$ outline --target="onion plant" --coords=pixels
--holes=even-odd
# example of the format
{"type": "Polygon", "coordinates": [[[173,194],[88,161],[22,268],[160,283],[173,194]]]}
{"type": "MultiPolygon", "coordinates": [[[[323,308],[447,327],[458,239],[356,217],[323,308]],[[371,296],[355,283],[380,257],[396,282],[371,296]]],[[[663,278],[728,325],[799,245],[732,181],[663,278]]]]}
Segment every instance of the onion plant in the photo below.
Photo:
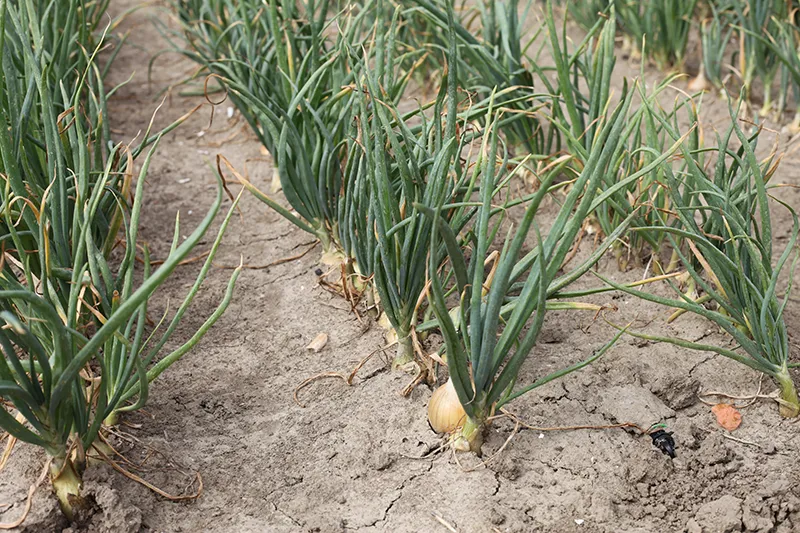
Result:
{"type": "MultiPolygon", "coordinates": [[[[138,180],[133,205],[125,209],[124,233],[125,255],[116,271],[103,258],[99,248],[102,241],[92,234],[92,220],[99,215],[98,207],[105,185],[112,179],[110,169],[105,170],[87,196],[78,200],[79,212],[69,230],[76,248],[71,269],[71,284],[65,299],[68,308],[62,309],[59,301],[41,288],[53,283],[56,275],[50,272],[38,280],[28,264],[47,262],[47,246],[57,238],[48,230],[55,201],[48,198],[39,214],[40,249],[26,252],[30,260],[20,264],[6,262],[0,277],[0,345],[3,355],[0,365],[0,395],[14,410],[0,410],[0,427],[16,438],[43,448],[50,458],[50,477],[63,512],[71,519],[76,507],[82,506],[81,477],[86,465],[86,452],[91,449],[104,421],[113,422],[119,412],[134,410],[145,406],[150,382],[193,347],[221,315],[230,301],[239,269],[235,270],[221,304],[188,340],[162,357],[162,349],[172,336],[209,270],[226,225],[233,211],[229,212],[200,274],[168,327],[159,338],[153,333],[146,335],[148,300],[203,238],[218,212],[222,200],[221,185],[215,202],[198,228],[180,243],[180,227],[176,220],[173,247],[162,265],[153,271],[145,245],[143,267],[136,269],[137,230],[143,195],[143,185],[149,160],[148,156],[138,180]],[[143,278],[136,287],[136,276],[143,278]]],[[[3,217],[4,222],[13,226],[14,214],[7,207],[3,217]]],[[[12,241],[17,233],[11,229],[12,241]]]]}
{"type": "MultiPolygon", "coordinates": [[[[698,127],[693,127],[678,142],[671,137],[669,131],[645,109],[656,104],[659,97],[673,79],[669,77],[648,94],[643,88],[640,92],[640,106],[630,117],[626,131],[627,144],[616,156],[616,165],[604,176],[603,186],[608,195],[604,205],[594,213],[603,234],[610,234],[626,217],[633,216],[631,227],[637,229],[628,233],[615,247],[615,254],[620,270],[626,270],[631,258],[641,260],[654,255],[655,263],[666,239],[666,233],[659,228],[659,213],[670,210],[673,206],[663,180],[666,163],[661,163],[653,168],[653,164],[663,160],[665,154],[674,154],[684,140],[697,155],[702,159],[700,131],[698,127]],[[641,173],[644,168],[652,168],[651,172],[641,173]],[[630,176],[639,176],[634,182],[630,176]]],[[[662,113],[675,130],[683,119],[690,124],[697,124],[697,108],[690,97],[678,96],[671,111],[662,113]]],[[[688,164],[683,158],[669,158],[675,172],[680,172],[688,164]]],[[[676,266],[678,256],[673,256],[667,265],[659,268],[664,272],[671,272],[676,266]]]]}
{"type": "MultiPolygon", "coordinates": [[[[537,380],[532,384],[516,387],[516,379],[522,365],[533,349],[544,321],[547,300],[586,272],[607,248],[559,276],[560,271],[585,218],[590,212],[606,167],[610,164],[617,144],[621,142],[631,97],[625,85],[621,101],[614,109],[598,136],[586,165],[561,205],[548,235],[541,236],[535,219],[555,174],[549,176],[531,199],[519,227],[506,237],[490,284],[483,268],[496,228],[491,228],[492,192],[487,186],[480,189],[481,204],[473,231],[475,238],[469,257],[459,245],[454,234],[446,224],[438,225],[440,232],[432,235],[432,248],[437,247],[440,237],[445,244],[461,303],[458,321],[454,320],[448,308],[444,280],[434,259],[429,260],[428,270],[431,281],[430,300],[445,341],[448,367],[455,390],[467,416],[454,441],[456,448],[480,452],[483,426],[494,411],[511,400],[545,383],[585,366],[599,357],[611,346],[616,338],[588,359],[537,380]],[[523,257],[519,257],[529,232],[536,236],[536,248],[523,257]],[[504,305],[513,290],[517,294],[509,315],[504,315],[504,305]]],[[[485,132],[483,150],[489,154],[481,163],[481,181],[493,181],[496,171],[497,131],[491,127],[485,132]]],[[[435,221],[446,211],[447,206],[441,205],[432,214],[435,221]]]]}
{"type": "MultiPolygon", "coordinates": [[[[800,29],[790,20],[780,20],[774,17],[771,22],[774,28],[772,34],[757,33],[747,30],[748,35],[759,42],[770,51],[781,64],[781,79],[777,112],[782,112],[786,108],[790,90],[794,91],[794,101],[796,108],[800,102],[800,41],[800,29]]],[[[793,132],[800,130],[800,109],[796,109],[795,117],[791,127],[793,132]]],[[[797,12],[792,10],[792,16],[797,12]]]]}
{"type": "MultiPolygon", "coordinates": [[[[390,70],[375,70],[363,62],[363,85],[358,91],[358,134],[351,144],[349,182],[360,191],[355,196],[358,210],[353,210],[352,243],[360,249],[356,256],[374,255],[364,263],[372,266],[371,274],[384,311],[398,338],[397,354],[393,365],[398,366],[413,361],[411,330],[416,323],[418,302],[426,284],[425,270],[428,256],[435,262],[443,260],[444,250],[429,247],[434,221],[422,216],[420,206],[452,205],[442,219],[458,233],[475,211],[465,203],[476,188],[475,175],[470,175],[458,158],[468,137],[457,133],[457,74],[458,62],[450,60],[450,67],[434,104],[431,118],[420,111],[403,118],[382,89],[387,79],[391,79],[390,70]],[[422,123],[412,126],[411,119],[422,123]]],[[[456,57],[455,40],[451,39],[450,57],[456,57]]],[[[484,182],[480,187],[495,188],[491,182],[484,182]]]]}
{"type": "MultiPolygon", "coordinates": [[[[72,281],[72,261],[76,246],[68,231],[80,213],[75,202],[77,196],[85,197],[107,169],[108,175],[104,193],[97,200],[97,215],[90,220],[102,257],[107,258],[116,244],[123,217],[120,199],[129,195],[133,178],[132,161],[158,137],[149,130],[140,144],[129,151],[109,153],[113,146],[106,103],[108,94],[103,78],[118,49],[111,48],[109,63],[101,67],[97,58],[100,49],[110,44],[106,34],[98,32],[108,2],[95,2],[85,5],[54,1],[44,2],[30,1],[0,4],[0,65],[4,74],[0,79],[0,112],[4,133],[0,138],[0,208],[14,216],[14,225],[0,220],[0,250],[11,263],[21,264],[32,277],[28,280],[47,280],[41,289],[53,297],[61,315],[66,315],[65,299],[72,281]],[[47,242],[47,253],[40,262],[23,251],[38,250],[41,209],[46,203],[54,209],[48,224],[54,238],[47,242]]],[[[167,133],[179,124],[180,119],[160,132],[167,133]]]]}
{"type": "Polygon", "coordinates": [[[797,9],[791,3],[780,0],[722,0],[708,3],[712,15],[702,22],[701,39],[703,47],[703,58],[700,81],[709,83],[718,88],[722,87],[722,69],[725,65],[725,55],[733,33],[737,36],[738,47],[733,58],[734,64],[729,67],[739,75],[748,100],[752,100],[752,88],[757,79],[762,84],[764,98],[760,115],[765,116],[774,110],[779,114],[786,110],[791,92],[800,90],[792,70],[791,64],[797,64],[798,39],[796,28],[792,25],[797,9]],[[777,88],[777,105],[773,106],[773,94],[777,88]]]}
{"type": "MultiPolygon", "coordinates": [[[[477,92],[477,101],[485,102],[492,93],[497,104],[508,108],[509,112],[503,121],[502,129],[511,148],[520,147],[538,160],[558,150],[558,139],[553,130],[549,131],[542,127],[540,113],[544,105],[543,96],[534,92],[534,80],[532,67],[528,63],[527,52],[539,30],[526,40],[524,23],[531,6],[530,0],[521,6],[519,0],[481,0],[477,7],[480,26],[476,31],[466,25],[463,19],[453,19],[455,35],[458,46],[458,83],[461,88],[477,92]]],[[[414,0],[415,9],[441,28],[437,38],[431,44],[447,50],[447,36],[449,2],[444,0],[414,0]]]]}
{"type": "MultiPolygon", "coordinates": [[[[553,128],[566,134],[568,151],[573,155],[568,167],[571,173],[578,174],[585,165],[598,139],[597,134],[606,124],[615,62],[614,45],[616,22],[615,8],[610,8],[607,20],[597,22],[573,53],[567,51],[566,28],[562,28],[561,39],[555,26],[552,4],[547,2],[547,22],[551,54],[554,58],[557,84],[552,87],[543,72],[541,76],[553,96],[550,120],[553,128]]],[[[666,194],[657,182],[658,165],[649,173],[639,172],[667,153],[672,153],[678,148],[657,123],[648,119],[643,106],[630,112],[623,136],[624,142],[619,143],[601,183],[606,194],[603,206],[594,211],[593,216],[604,235],[611,235],[628,216],[633,216],[631,226],[652,226],[653,211],[667,207],[666,194]]],[[[656,231],[645,232],[637,231],[628,234],[614,245],[619,267],[624,270],[631,255],[643,256],[645,244],[655,251],[659,250],[664,234],[656,231]]],[[[652,93],[642,97],[654,101],[675,78],[671,77],[656,85],[652,93]]],[[[670,118],[677,122],[679,109],[686,108],[691,118],[696,111],[688,99],[683,99],[670,118]]],[[[697,144],[700,137],[695,129],[690,138],[697,144]]]]}
{"type": "Polygon", "coordinates": [[[568,140],[578,141],[576,145],[565,147],[570,152],[584,157],[595,141],[596,135],[602,128],[605,121],[615,63],[614,42],[616,30],[616,17],[612,7],[608,19],[600,18],[588,31],[586,36],[573,51],[569,51],[566,23],[566,18],[560,34],[556,27],[552,1],[546,3],[546,16],[547,40],[555,65],[556,84],[552,84],[549,80],[545,69],[537,65],[533,67],[551,96],[550,118],[555,131],[569,130],[568,140]]]}
{"type": "Polygon", "coordinates": [[[731,2],[732,9],[736,16],[736,22],[739,28],[739,41],[740,47],[738,52],[739,70],[748,99],[750,98],[753,82],[757,77],[763,83],[764,93],[764,99],[761,114],[765,116],[772,110],[772,85],[779,71],[780,61],[764,38],[758,38],[762,36],[779,35],[777,24],[783,20],[788,20],[788,9],[787,2],[783,0],[736,0],[731,2]]]}
{"type": "MultiPolygon", "coordinates": [[[[378,244],[375,228],[375,214],[372,208],[373,174],[365,169],[364,165],[371,164],[370,151],[365,149],[365,134],[368,138],[371,134],[363,121],[372,116],[371,103],[370,86],[379,91],[379,101],[390,107],[397,114],[395,103],[399,101],[399,94],[415,70],[415,65],[408,62],[419,53],[400,53],[400,49],[409,45],[398,43],[402,21],[400,8],[394,11],[387,32],[383,33],[385,14],[379,1],[373,28],[374,39],[359,50],[352,49],[356,43],[344,43],[343,46],[360,87],[351,101],[353,118],[346,146],[345,166],[343,173],[343,186],[339,200],[338,238],[341,246],[353,267],[348,271],[356,288],[363,284],[363,280],[373,278],[375,270],[375,251],[378,244]]],[[[376,290],[367,290],[366,295],[370,305],[376,303],[376,290]]],[[[406,30],[404,34],[417,36],[412,30],[406,30]]]]}
{"type": "Polygon", "coordinates": [[[440,81],[437,76],[441,73],[444,62],[445,51],[433,49],[430,44],[439,40],[437,34],[442,28],[417,9],[409,8],[408,2],[398,2],[399,8],[399,22],[396,35],[396,40],[398,51],[413,52],[415,57],[411,60],[413,64],[406,65],[411,71],[416,84],[426,92],[429,87],[435,87],[440,81]]]}
{"type": "MultiPolygon", "coordinates": [[[[789,63],[784,61],[779,54],[780,66],[780,76],[778,88],[778,99],[775,111],[780,114],[787,110],[792,92],[794,95],[795,117],[790,129],[796,132],[800,118],[800,84],[793,73],[789,63]]],[[[798,55],[800,51],[800,34],[793,20],[797,15],[797,9],[793,9],[787,21],[776,20],[775,34],[769,36],[774,48],[778,48],[783,52],[783,56],[791,57],[794,65],[800,62],[798,55]]]]}
{"type": "MultiPolygon", "coordinates": [[[[698,153],[686,144],[682,146],[683,156],[689,164],[681,175],[665,165],[663,177],[673,205],[669,213],[659,212],[660,222],[687,272],[703,294],[695,298],[682,294],[680,288],[670,283],[677,297],[669,298],[621,286],[605,279],[610,286],[644,299],[698,315],[712,321],[731,337],[735,348],[702,344],[679,338],[631,333],[650,340],[667,342],[683,347],[717,353],[771,376],[780,388],[780,411],[783,416],[796,417],[800,412],[797,390],[789,373],[789,344],[784,314],[797,255],[798,219],[792,208],[780,201],[791,213],[793,221],[786,249],[779,255],[773,253],[773,226],[770,214],[768,183],[779,161],[773,155],[760,163],[754,155],[759,133],[747,136],[737,124],[737,111],[731,109],[731,125],[724,135],[717,137],[716,163],[709,173],[697,160],[698,153]],[[778,288],[781,272],[790,263],[789,286],[781,299],[778,288]],[[732,143],[741,143],[740,149],[731,148],[732,143]],[[679,246],[678,237],[685,242],[685,246],[679,246]],[[673,224],[669,217],[675,218],[678,224],[673,224]]],[[[654,108],[653,114],[676,140],[679,136],[673,125],[654,108]]]]}
{"type": "MultiPolygon", "coordinates": [[[[244,185],[257,197],[296,225],[320,239],[326,254],[340,253],[338,229],[340,203],[343,186],[342,170],[346,138],[353,116],[354,103],[352,97],[354,78],[348,53],[360,53],[362,48],[356,44],[369,37],[368,17],[375,18],[374,10],[383,10],[382,2],[366,2],[355,15],[347,16],[335,12],[336,2],[309,0],[300,3],[256,0],[180,0],[178,10],[189,47],[184,53],[221,81],[232,100],[271,155],[279,173],[282,190],[293,211],[287,210],[277,201],[244,180],[244,185]]],[[[400,95],[408,79],[399,78],[395,86],[385,88],[390,94],[400,95]]],[[[378,54],[393,54],[394,42],[390,37],[387,50],[379,49],[378,54]]],[[[385,28],[379,27],[374,30],[382,39],[385,28]]]]}
{"type": "MultiPolygon", "coordinates": [[[[101,72],[91,54],[106,41],[94,35],[108,2],[95,3],[85,8],[75,3],[25,1],[10,3],[3,1],[0,5],[0,64],[4,73],[0,78],[0,114],[4,131],[0,137],[0,199],[3,209],[18,216],[13,225],[0,221],[1,247],[11,262],[25,263],[34,279],[50,279],[55,285],[42,287],[58,299],[68,292],[73,245],[69,238],[68,228],[78,213],[71,208],[70,195],[85,194],[97,177],[91,170],[100,170],[105,166],[110,138],[104,91],[101,72]],[[33,261],[23,251],[36,249],[39,223],[36,217],[48,195],[58,210],[50,222],[54,238],[49,247],[45,262],[33,261]],[[84,150],[74,150],[82,135],[89,146],[84,150]],[[70,108],[79,108],[81,112],[63,116],[70,108]],[[78,173],[74,180],[69,178],[68,169],[78,173]],[[67,117],[75,121],[74,127],[65,127],[70,124],[67,117]],[[84,186],[82,190],[74,189],[78,183],[84,186]]],[[[99,246],[105,256],[111,251],[121,220],[117,197],[110,193],[99,198],[98,215],[92,222],[92,232],[103,239],[99,246]]],[[[124,173],[112,173],[108,188],[126,195],[131,183],[124,173]]],[[[119,168],[123,169],[127,160],[123,159],[119,168]]]]}
{"type": "Polygon", "coordinates": [[[171,252],[163,264],[153,272],[146,245],[137,238],[149,154],[136,181],[132,173],[134,157],[160,138],[147,131],[142,144],[132,150],[111,143],[102,72],[95,59],[104,39],[91,34],[102,14],[103,3],[28,2],[0,3],[0,67],[5,75],[0,78],[0,300],[0,394],[5,406],[0,412],[0,426],[15,438],[43,448],[50,457],[50,476],[64,512],[71,517],[80,500],[80,486],[87,453],[105,420],[113,420],[118,412],[139,408],[146,402],[149,382],[194,346],[227,306],[238,271],[234,273],[222,304],[188,341],[161,359],[161,351],[174,332],[210,268],[219,241],[218,237],[196,282],[161,338],[145,335],[148,299],[206,234],[221,205],[222,191],[198,229],[181,243],[178,222],[171,252]],[[137,268],[137,247],[143,247],[143,267],[137,268]]]}
{"type": "Polygon", "coordinates": [[[592,29],[596,25],[601,14],[606,13],[611,5],[613,5],[613,0],[568,0],[563,2],[568,12],[568,15],[587,31],[592,29]]]}
{"type": "Polygon", "coordinates": [[[685,51],[697,0],[675,0],[668,2],[657,0],[616,0],[615,5],[620,18],[623,32],[633,39],[633,46],[641,48],[642,44],[646,41],[645,50],[646,55],[653,59],[659,68],[675,67],[681,69],[685,58],[685,51]]]}
{"type": "Polygon", "coordinates": [[[329,223],[336,220],[337,196],[341,183],[338,153],[342,134],[347,126],[347,115],[341,118],[342,102],[350,91],[341,87],[349,82],[342,75],[343,59],[338,56],[325,32],[335,5],[329,2],[280,3],[276,2],[183,0],[178,3],[178,11],[190,49],[186,54],[223,82],[232,101],[272,156],[279,174],[283,192],[296,215],[250,185],[256,196],[300,228],[320,238],[324,252],[335,252],[335,228],[329,223]]]}
{"type": "Polygon", "coordinates": [[[729,10],[723,2],[709,2],[710,15],[701,22],[700,32],[702,48],[702,58],[698,80],[701,89],[707,84],[722,90],[723,82],[726,52],[734,30],[731,22],[732,17],[729,10]]]}

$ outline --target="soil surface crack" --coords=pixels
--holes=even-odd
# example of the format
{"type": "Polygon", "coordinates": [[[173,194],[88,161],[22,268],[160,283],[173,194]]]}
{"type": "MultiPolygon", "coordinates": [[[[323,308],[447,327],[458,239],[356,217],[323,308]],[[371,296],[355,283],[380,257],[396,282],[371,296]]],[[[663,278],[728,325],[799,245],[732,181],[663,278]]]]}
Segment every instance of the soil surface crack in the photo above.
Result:
{"type": "Polygon", "coordinates": [[[706,355],[703,359],[692,366],[688,373],[689,378],[693,377],[693,373],[696,369],[704,364],[718,356],[716,355],[718,354],[712,353],[706,355]]]}
{"type": "Polygon", "coordinates": [[[402,497],[407,484],[419,477],[429,473],[433,468],[434,463],[432,460],[428,465],[427,469],[421,472],[414,474],[407,478],[401,483],[400,487],[396,489],[398,491],[398,495],[390,501],[383,513],[381,518],[359,529],[365,529],[374,527],[379,523],[385,523],[389,516],[390,512],[394,506],[402,497]]]}
{"type": "Polygon", "coordinates": [[[306,523],[299,521],[278,507],[278,505],[273,502],[270,502],[274,508],[274,511],[284,516],[290,520],[293,524],[299,527],[303,527],[306,523]]]}

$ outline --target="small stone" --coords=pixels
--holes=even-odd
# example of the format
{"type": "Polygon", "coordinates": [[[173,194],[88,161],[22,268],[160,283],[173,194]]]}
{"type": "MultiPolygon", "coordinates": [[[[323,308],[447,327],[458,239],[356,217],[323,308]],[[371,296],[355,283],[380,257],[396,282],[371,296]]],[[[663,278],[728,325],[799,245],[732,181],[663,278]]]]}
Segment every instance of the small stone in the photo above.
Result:
{"type": "Polygon", "coordinates": [[[777,448],[774,443],[769,442],[762,446],[762,452],[767,455],[772,455],[776,453],[777,452],[777,448]]]}

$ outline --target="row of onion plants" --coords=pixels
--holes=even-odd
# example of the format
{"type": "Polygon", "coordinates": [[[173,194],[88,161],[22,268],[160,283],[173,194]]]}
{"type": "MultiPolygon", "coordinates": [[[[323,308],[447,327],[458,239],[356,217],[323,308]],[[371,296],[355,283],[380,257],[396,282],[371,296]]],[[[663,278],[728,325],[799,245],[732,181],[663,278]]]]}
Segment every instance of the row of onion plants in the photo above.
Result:
{"type": "MultiPolygon", "coordinates": [[[[646,44],[648,35],[660,35],[654,54],[660,63],[681,64],[696,1],[682,2],[679,16],[657,3],[612,2],[601,6],[602,17],[593,17],[586,38],[574,45],[567,38],[566,23],[559,28],[549,0],[542,24],[527,34],[522,29],[530,4],[491,0],[457,11],[450,1],[416,0],[391,8],[378,1],[334,13],[330,4],[211,0],[189,0],[178,4],[187,54],[221,82],[272,155],[290,210],[252,185],[244,183],[259,198],[336,251],[374,297],[397,336],[396,367],[414,359],[414,334],[438,329],[445,341],[439,351],[451,377],[442,393],[454,394],[463,414],[432,421],[434,428],[453,433],[456,448],[480,451],[482,430],[498,408],[532,389],[585,366],[605,353],[622,333],[608,339],[591,357],[527,384],[516,383],[523,363],[533,352],[548,309],[599,309],[575,298],[619,289],[711,320],[738,342],[736,349],[712,349],[774,377],[781,389],[782,414],[795,417],[797,401],[790,375],[783,310],[787,300],[777,298],[778,275],[793,253],[794,236],[785,252],[773,259],[766,183],[775,171],[777,160],[758,163],[753,156],[759,132],[745,135],[735,122],[713,149],[704,147],[694,100],[682,95],[669,111],[657,104],[674,77],[646,90],[645,83],[624,84],[620,95],[611,91],[616,58],[614,40],[619,27],[646,44]],[[676,278],[677,299],[667,299],[609,281],[590,290],[570,287],[612,249],[622,270],[628,267],[622,248],[643,260],[649,256],[661,271],[647,282],[676,278]],[[432,100],[406,112],[405,88],[415,73],[439,83],[432,100]],[[575,245],[589,222],[599,226],[599,245],[577,265],[570,266],[575,245]],[[535,192],[514,196],[509,184],[523,175],[532,174],[535,192]],[[547,203],[555,197],[558,210],[546,236],[541,234],[547,203]],[[713,176],[706,175],[708,152],[718,152],[713,176]],[[523,211],[521,221],[509,230],[508,223],[515,208],[523,211]],[[423,21],[417,33],[408,21],[423,21]],[[554,64],[544,64],[545,49],[554,64]],[[731,270],[734,261],[747,269],[731,270]]],[[[688,348],[709,349],[679,340],[650,336],[688,348]]]]}
{"type": "Polygon", "coordinates": [[[563,3],[573,18],[587,29],[595,24],[598,16],[607,16],[611,5],[615,7],[626,46],[635,54],[643,54],[662,69],[682,70],[687,63],[690,37],[694,32],[700,44],[698,57],[699,73],[690,85],[693,90],[726,89],[736,91],[744,87],[747,101],[761,103],[760,115],[766,116],[773,112],[782,113],[792,104],[797,107],[800,88],[783,56],[790,61],[796,56],[800,42],[800,30],[796,22],[797,2],[781,0],[683,0],[674,2],[619,0],[595,0],[587,2],[569,1],[563,3]]]}
{"type": "Polygon", "coordinates": [[[107,67],[98,60],[102,48],[114,49],[102,56],[112,61],[117,51],[104,30],[106,2],[25,1],[0,3],[0,132],[0,350],[0,392],[5,406],[0,412],[0,426],[14,438],[42,448],[48,457],[50,478],[64,514],[71,519],[78,509],[88,504],[81,495],[82,477],[105,426],[117,423],[119,413],[136,410],[147,404],[150,382],[195,346],[229,304],[239,269],[234,273],[221,304],[190,337],[176,343],[173,335],[208,273],[230,214],[224,222],[193,287],[189,290],[175,314],[161,318],[164,327],[148,328],[148,301],[207,234],[223,203],[221,180],[218,196],[198,227],[181,241],[182,229],[176,217],[174,241],[166,258],[156,267],[139,232],[147,170],[162,134],[179,125],[179,120],[157,134],[148,129],[139,145],[131,148],[112,141],[107,105],[111,92],[103,85],[107,67]],[[134,175],[135,159],[140,155],[141,170],[134,175]]]}

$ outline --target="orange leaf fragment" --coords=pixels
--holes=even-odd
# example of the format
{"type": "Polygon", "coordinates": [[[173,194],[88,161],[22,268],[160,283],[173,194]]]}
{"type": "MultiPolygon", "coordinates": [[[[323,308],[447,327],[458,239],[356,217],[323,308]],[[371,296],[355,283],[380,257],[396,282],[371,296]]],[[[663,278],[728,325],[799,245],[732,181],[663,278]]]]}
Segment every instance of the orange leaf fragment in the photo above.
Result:
{"type": "Polygon", "coordinates": [[[719,424],[728,431],[733,431],[739,427],[742,421],[742,415],[733,405],[721,403],[713,406],[711,410],[716,417],[719,424]]]}

